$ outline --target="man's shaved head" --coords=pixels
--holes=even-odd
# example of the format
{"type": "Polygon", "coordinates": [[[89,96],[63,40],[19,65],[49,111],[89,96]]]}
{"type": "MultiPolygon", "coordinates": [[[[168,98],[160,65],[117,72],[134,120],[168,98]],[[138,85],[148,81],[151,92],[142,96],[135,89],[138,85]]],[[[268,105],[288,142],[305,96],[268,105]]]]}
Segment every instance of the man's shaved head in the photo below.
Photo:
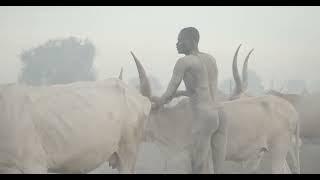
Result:
{"type": "Polygon", "coordinates": [[[190,54],[195,51],[198,51],[198,46],[200,35],[199,37],[199,32],[196,28],[192,27],[186,27],[188,28],[183,28],[180,32],[178,38],[177,47],[178,53],[185,54],[190,54]]]}
{"type": "Polygon", "coordinates": [[[192,27],[186,27],[188,28],[184,28],[179,32],[182,34],[184,34],[188,37],[192,39],[190,40],[194,40],[197,44],[199,42],[199,38],[200,38],[199,32],[196,28],[192,27]]]}

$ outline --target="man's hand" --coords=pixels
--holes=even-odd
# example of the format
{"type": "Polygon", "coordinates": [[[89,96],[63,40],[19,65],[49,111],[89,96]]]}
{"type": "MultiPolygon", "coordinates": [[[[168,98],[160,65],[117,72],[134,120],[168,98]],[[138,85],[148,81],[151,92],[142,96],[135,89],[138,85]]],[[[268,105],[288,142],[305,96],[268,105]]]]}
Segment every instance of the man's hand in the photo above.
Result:
{"type": "Polygon", "coordinates": [[[156,96],[153,96],[149,99],[151,99],[152,105],[151,109],[156,110],[160,108],[163,104],[161,98],[156,96]]]}
{"type": "Polygon", "coordinates": [[[157,96],[151,96],[151,98],[150,98],[152,102],[159,102],[161,98],[157,96]]]}
{"type": "Polygon", "coordinates": [[[151,108],[153,110],[158,110],[160,107],[158,104],[154,103],[152,103],[151,108]]]}

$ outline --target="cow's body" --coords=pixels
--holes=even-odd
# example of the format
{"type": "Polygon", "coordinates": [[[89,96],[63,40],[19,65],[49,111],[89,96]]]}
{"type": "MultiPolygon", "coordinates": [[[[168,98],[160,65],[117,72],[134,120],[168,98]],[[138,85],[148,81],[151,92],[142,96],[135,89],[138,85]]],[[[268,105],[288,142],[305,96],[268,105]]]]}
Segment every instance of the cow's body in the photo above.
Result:
{"type": "MultiPolygon", "coordinates": [[[[297,114],[293,107],[280,99],[272,96],[264,96],[260,97],[249,97],[245,99],[241,99],[227,102],[223,102],[220,111],[222,111],[224,116],[220,118],[221,125],[226,127],[227,141],[226,150],[226,160],[241,163],[246,163],[248,167],[252,172],[256,171],[265,151],[274,152],[275,156],[283,150],[285,153],[282,157],[286,158],[286,153],[294,144],[296,136],[297,114]],[[274,144],[283,145],[282,149],[276,151],[272,148],[274,144]]],[[[164,107],[155,114],[151,113],[150,119],[146,133],[151,141],[155,142],[164,147],[167,153],[177,153],[183,151],[190,152],[189,145],[191,140],[190,133],[192,123],[192,119],[189,102],[188,98],[183,98],[176,104],[169,107],[164,107]]],[[[216,149],[222,147],[215,147],[216,149]]]]}
{"type": "MultiPolygon", "coordinates": [[[[238,162],[247,162],[252,170],[256,172],[265,151],[270,151],[272,156],[272,172],[277,173],[283,172],[281,164],[285,165],[287,153],[295,147],[295,142],[299,142],[298,115],[293,106],[277,97],[268,95],[269,96],[254,97],[250,97],[222,103],[223,118],[221,118],[221,121],[226,121],[227,142],[226,155],[226,160],[230,160],[238,162]]],[[[299,171],[298,164],[294,164],[295,171],[299,171]]]]}
{"type": "Polygon", "coordinates": [[[138,148],[144,129],[144,125],[149,113],[151,106],[150,101],[141,95],[138,91],[131,89],[121,81],[117,79],[106,79],[108,80],[93,82],[79,82],[66,85],[57,85],[45,87],[32,87],[20,85],[12,85],[1,89],[1,96],[0,103],[1,107],[0,152],[0,169],[4,172],[41,173],[45,172],[70,173],[86,173],[94,169],[108,160],[112,160],[111,165],[115,167],[121,172],[133,172],[138,148]]]}

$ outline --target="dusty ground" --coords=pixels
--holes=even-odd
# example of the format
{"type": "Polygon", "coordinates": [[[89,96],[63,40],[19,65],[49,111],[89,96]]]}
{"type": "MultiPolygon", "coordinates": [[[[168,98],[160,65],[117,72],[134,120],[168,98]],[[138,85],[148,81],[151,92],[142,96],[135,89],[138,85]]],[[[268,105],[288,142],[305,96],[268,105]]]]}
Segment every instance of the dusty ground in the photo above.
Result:
{"type": "MultiPolygon", "coordinates": [[[[152,143],[143,143],[138,156],[138,160],[136,166],[136,173],[148,174],[149,173],[161,174],[166,173],[166,174],[175,173],[181,174],[182,173],[188,173],[190,169],[190,165],[188,155],[184,152],[178,153],[171,157],[168,157],[167,164],[165,162],[165,153],[161,152],[158,146],[152,143]]],[[[303,144],[300,155],[301,167],[301,173],[309,174],[316,173],[320,173],[320,145],[308,144],[303,144]]],[[[249,173],[246,169],[241,167],[241,165],[233,162],[226,162],[224,169],[224,173],[230,173],[228,174],[237,173],[249,173]]],[[[115,170],[110,168],[107,163],[106,163],[101,166],[90,173],[119,173],[115,170]]],[[[268,161],[264,160],[261,165],[263,170],[258,173],[267,173],[270,169],[268,165],[268,161]]]]}

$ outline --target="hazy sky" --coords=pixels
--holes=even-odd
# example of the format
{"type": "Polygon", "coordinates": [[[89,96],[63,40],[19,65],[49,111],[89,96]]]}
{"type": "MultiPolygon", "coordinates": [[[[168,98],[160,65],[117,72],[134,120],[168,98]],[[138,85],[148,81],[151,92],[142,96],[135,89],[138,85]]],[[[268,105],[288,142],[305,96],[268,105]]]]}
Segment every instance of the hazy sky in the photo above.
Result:
{"type": "Polygon", "coordinates": [[[160,7],[126,7],[120,6],[106,7],[83,6],[65,7],[59,6],[53,7],[0,7],[0,49],[1,70],[0,83],[16,82],[21,66],[18,56],[22,51],[39,45],[51,39],[73,36],[90,39],[95,45],[97,50],[95,64],[100,79],[118,76],[121,66],[124,66],[124,80],[138,75],[135,66],[129,52],[132,50],[142,62],[148,72],[161,79],[167,85],[170,78],[175,61],[182,56],[177,54],[175,46],[179,32],[183,27],[194,26],[200,31],[200,40],[199,45],[200,51],[211,53],[217,60],[219,71],[219,81],[231,76],[231,64],[234,53],[238,45],[242,43],[242,48],[239,53],[239,66],[242,67],[242,62],[251,48],[255,48],[248,66],[255,71],[267,82],[271,79],[285,80],[292,79],[319,80],[320,56],[320,7],[240,7],[177,7],[164,6],[160,7]]]}

